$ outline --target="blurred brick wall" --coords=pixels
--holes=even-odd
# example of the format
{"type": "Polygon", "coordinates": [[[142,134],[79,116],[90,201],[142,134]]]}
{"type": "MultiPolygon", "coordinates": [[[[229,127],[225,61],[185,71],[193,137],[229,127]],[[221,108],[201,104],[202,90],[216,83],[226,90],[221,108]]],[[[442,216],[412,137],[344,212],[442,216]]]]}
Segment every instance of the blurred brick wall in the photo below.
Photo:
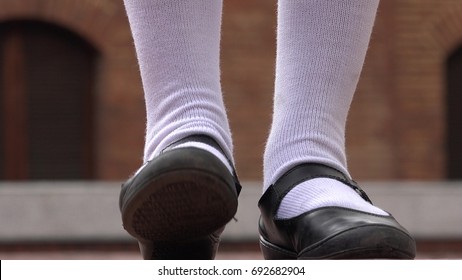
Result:
{"type": "Polygon", "coordinates": [[[241,1],[224,1],[222,44],[222,83],[234,138],[236,163],[240,177],[247,179],[261,180],[262,172],[262,156],[270,126],[272,111],[272,104],[274,85],[276,13],[276,0],[241,1]]]}
{"type": "MultiPolygon", "coordinates": [[[[449,53],[462,44],[462,1],[446,0],[382,0],[365,65],[349,118],[347,136],[347,149],[351,173],[358,179],[445,179],[445,94],[444,63],[449,53]]],[[[122,0],[0,0],[0,21],[23,19],[44,20],[64,27],[78,34],[91,43],[100,51],[97,96],[97,111],[96,151],[98,179],[117,180],[125,178],[138,167],[141,161],[145,119],[142,91],[132,40],[122,0]]],[[[276,0],[225,0],[224,9],[222,43],[222,84],[234,137],[237,168],[243,180],[261,180],[262,155],[271,120],[275,54],[276,0]]]]}
{"type": "Polygon", "coordinates": [[[55,24],[65,28],[79,35],[90,43],[98,50],[100,55],[98,63],[95,104],[96,119],[95,140],[96,175],[97,179],[118,179],[127,177],[140,163],[143,139],[145,120],[144,106],[137,63],[133,48],[133,43],[122,1],[106,0],[97,1],[91,0],[62,0],[58,1],[48,0],[0,0],[0,22],[11,20],[39,20],[55,24]]]}
{"type": "Polygon", "coordinates": [[[440,0],[390,0],[382,1],[366,63],[353,106],[349,123],[348,142],[350,165],[352,170],[359,178],[372,179],[425,179],[434,180],[445,179],[446,146],[446,92],[445,65],[447,57],[457,48],[462,47],[462,1],[440,0]]]}

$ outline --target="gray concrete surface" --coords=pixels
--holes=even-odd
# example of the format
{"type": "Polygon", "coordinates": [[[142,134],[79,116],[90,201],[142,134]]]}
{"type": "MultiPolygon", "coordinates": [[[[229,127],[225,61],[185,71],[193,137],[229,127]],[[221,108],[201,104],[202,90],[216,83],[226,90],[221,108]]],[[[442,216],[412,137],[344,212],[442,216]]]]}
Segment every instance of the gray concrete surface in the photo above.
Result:
{"type": "MultiPolygon", "coordinates": [[[[122,229],[118,207],[118,195],[121,183],[115,182],[38,182],[18,183],[0,182],[0,239],[0,243],[17,242],[70,241],[74,242],[85,241],[101,242],[114,241],[127,241],[131,239],[122,229]]],[[[418,239],[462,239],[462,182],[362,182],[361,184],[375,204],[390,212],[418,239]]],[[[259,182],[244,182],[238,212],[236,216],[237,221],[231,221],[223,235],[224,241],[257,241],[258,200],[261,190],[259,182]]]]}

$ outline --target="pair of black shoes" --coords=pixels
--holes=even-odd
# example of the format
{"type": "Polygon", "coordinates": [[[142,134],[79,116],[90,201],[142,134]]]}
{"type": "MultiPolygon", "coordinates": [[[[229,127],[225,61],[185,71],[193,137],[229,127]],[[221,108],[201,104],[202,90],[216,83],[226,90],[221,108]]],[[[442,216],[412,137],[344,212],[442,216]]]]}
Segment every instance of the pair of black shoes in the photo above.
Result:
{"type": "MultiPolygon", "coordinates": [[[[214,259],[224,226],[234,217],[237,210],[238,198],[241,187],[235,172],[230,172],[220,160],[207,151],[192,147],[173,148],[183,143],[193,141],[207,144],[222,152],[221,147],[210,137],[199,135],[188,137],[169,146],[162,154],[146,164],[130,179],[122,187],[119,204],[124,228],[138,240],[143,259],[214,259]]],[[[327,207],[308,212],[291,219],[281,220],[275,218],[276,212],[282,199],[293,187],[304,181],[320,177],[327,177],[339,180],[356,190],[366,201],[370,201],[366,194],[354,182],[338,171],[327,166],[316,164],[305,164],[296,167],[285,174],[265,192],[259,202],[261,214],[259,223],[260,239],[260,246],[265,259],[366,259],[375,258],[398,259],[413,259],[415,255],[415,242],[406,230],[391,216],[380,216],[338,207],[327,207]]]]}

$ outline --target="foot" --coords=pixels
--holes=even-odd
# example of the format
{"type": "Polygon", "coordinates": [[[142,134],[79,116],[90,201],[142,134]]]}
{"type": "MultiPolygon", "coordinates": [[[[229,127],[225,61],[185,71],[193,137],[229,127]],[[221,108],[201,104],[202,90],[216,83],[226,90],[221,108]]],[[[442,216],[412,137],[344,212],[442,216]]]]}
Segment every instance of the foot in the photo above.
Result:
{"type": "Polygon", "coordinates": [[[361,197],[352,187],[339,180],[320,177],[322,178],[315,178],[299,183],[284,196],[278,209],[277,214],[277,219],[286,219],[293,218],[297,216],[316,209],[326,207],[341,207],[378,215],[388,216],[389,214],[361,197]]]}
{"type": "Polygon", "coordinates": [[[234,172],[230,172],[227,166],[218,158],[207,150],[195,147],[177,147],[186,142],[200,142],[210,146],[217,150],[222,150],[214,140],[206,136],[191,136],[171,145],[163,153],[146,164],[131,178],[123,185],[120,195],[120,206],[124,228],[139,241],[140,249],[144,259],[213,259],[219,243],[219,237],[225,226],[235,215],[237,208],[237,198],[241,188],[234,172]]]}
{"type": "Polygon", "coordinates": [[[259,224],[260,238],[260,246],[264,255],[265,259],[372,259],[380,258],[391,259],[413,259],[415,255],[415,242],[409,234],[390,214],[382,215],[340,206],[325,206],[309,210],[292,218],[283,219],[276,216],[282,200],[293,188],[301,183],[318,178],[327,178],[334,179],[350,187],[367,203],[371,204],[370,200],[362,189],[353,181],[338,171],[327,166],[316,164],[303,164],[292,169],[285,174],[274,184],[267,189],[259,202],[261,213],[259,224]]]}

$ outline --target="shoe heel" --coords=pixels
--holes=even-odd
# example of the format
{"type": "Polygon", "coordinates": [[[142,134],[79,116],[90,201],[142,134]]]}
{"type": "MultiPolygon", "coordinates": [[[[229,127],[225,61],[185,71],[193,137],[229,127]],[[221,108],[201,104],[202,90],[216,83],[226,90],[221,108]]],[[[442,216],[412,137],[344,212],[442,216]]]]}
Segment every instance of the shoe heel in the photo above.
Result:
{"type": "Polygon", "coordinates": [[[214,259],[218,248],[219,239],[215,240],[209,236],[204,237],[196,240],[173,242],[139,242],[140,250],[144,259],[147,260],[210,260],[214,259]]]}
{"type": "Polygon", "coordinates": [[[281,259],[293,260],[297,259],[297,254],[294,252],[289,251],[279,247],[267,241],[262,237],[260,237],[260,248],[262,253],[265,260],[283,260],[281,259]]]}

